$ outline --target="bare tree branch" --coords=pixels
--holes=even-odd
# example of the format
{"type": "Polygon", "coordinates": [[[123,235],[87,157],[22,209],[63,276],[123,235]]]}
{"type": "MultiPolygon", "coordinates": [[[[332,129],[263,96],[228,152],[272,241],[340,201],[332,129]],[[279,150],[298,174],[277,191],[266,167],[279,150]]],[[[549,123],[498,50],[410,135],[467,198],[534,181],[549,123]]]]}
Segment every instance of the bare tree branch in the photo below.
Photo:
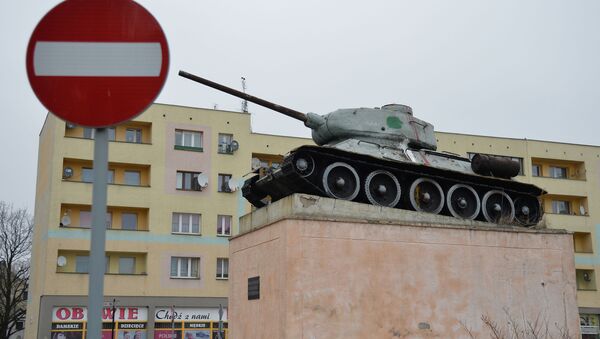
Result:
{"type": "Polygon", "coordinates": [[[24,319],[29,275],[29,265],[33,224],[29,212],[25,209],[16,209],[10,204],[0,201],[0,337],[6,338],[15,333],[17,328],[16,323],[24,319]]]}

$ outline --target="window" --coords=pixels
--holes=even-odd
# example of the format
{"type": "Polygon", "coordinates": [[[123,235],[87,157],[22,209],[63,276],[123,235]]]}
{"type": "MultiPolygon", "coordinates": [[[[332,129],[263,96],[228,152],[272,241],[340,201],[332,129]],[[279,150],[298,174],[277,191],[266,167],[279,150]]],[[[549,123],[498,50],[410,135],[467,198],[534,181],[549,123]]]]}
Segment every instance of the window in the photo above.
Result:
{"type": "Polygon", "coordinates": [[[541,165],[533,164],[532,167],[532,176],[537,177],[541,177],[542,175],[541,165]]]}
{"type": "Polygon", "coordinates": [[[549,168],[550,172],[550,177],[555,178],[561,178],[565,179],[567,178],[567,174],[568,172],[566,167],[558,167],[552,166],[549,168]]]}
{"type": "Polygon", "coordinates": [[[135,257],[119,257],[119,274],[135,274],[135,257]]]}
{"type": "Polygon", "coordinates": [[[142,129],[128,128],[127,127],[125,137],[125,141],[131,143],[141,143],[142,141],[142,129]]]}
{"type": "MultiPolygon", "coordinates": [[[[80,273],[89,273],[89,263],[90,259],[88,255],[77,255],[75,259],[75,272],[80,273]]],[[[105,259],[105,272],[109,272],[109,265],[110,261],[108,256],[106,256],[105,259]]]]}
{"type": "Polygon", "coordinates": [[[180,190],[185,190],[202,191],[201,187],[198,183],[198,177],[201,172],[191,172],[177,171],[177,177],[176,188],[180,190]]]}
{"type": "Polygon", "coordinates": [[[227,154],[232,154],[233,152],[232,146],[233,136],[232,134],[223,134],[219,133],[218,138],[218,153],[227,154]]]}
{"type": "Polygon", "coordinates": [[[89,256],[78,256],[80,255],[76,256],[75,267],[75,272],[80,273],[88,273],[89,271],[89,256]]]}
{"type": "MultiPolygon", "coordinates": [[[[81,181],[91,183],[93,183],[94,179],[93,172],[93,168],[82,168],[81,181]]],[[[108,170],[107,175],[107,183],[112,184],[114,181],[114,170],[108,170]]]]}
{"type": "Polygon", "coordinates": [[[222,236],[230,236],[231,234],[231,222],[232,216],[228,215],[218,215],[217,218],[217,235],[222,236]]]}
{"type": "Polygon", "coordinates": [[[557,214],[571,214],[570,203],[569,201],[559,200],[553,200],[552,203],[552,213],[557,214]]]}
{"type": "Polygon", "coordinates": [[[189,150],[202,151],[202,132],[197,131],[175,130],[175,149],[185,150],[189,150]]]}
{"type": "MultiPolygon", "coordinates": [[[[524,175],[523,170],[523,159],[524,158],[499,155],[492,154],[483,154],[485,155],[491,156],[499,158],[509,159],[511,160],[519,163],[519,171],[518,175],[524,175]]],[[[468,152],[468,157],[471,161],[475,155],[478,154],[482,154],[484,153],[476,153],[468,152]]]]}
{"type": "Polygon", "coordinates": [[[82,173],[81,180],[84,182],[93,182],[93,169],[91,168],[82,168],[82,173]]]}
{"type": "Polygon", "coordinates": [[[122,229],[127,230],[137,230],[137,213],[122,213],[121,216],[121,225],[122,229]]]}
{"type": "MultiPolygon", "coordinates": [[[[91,211],[80,211],[79,214],[79,227],[91,228],[92,224],[92,220],[91,211]]],[[[111,228],[112,224],[112,213],[108,212],[106,214],[106,228],[111,228]]]]}
{"type": "Polygon", "coordinates": [[[199,278],[199,264],[200,260],[199,258],[185,257],[171,257],[171,267],[170,274],[171,278],[199,278]]]}
{"type": "Polygon", "coordinates": [[[218,192],[232,192],[232,191],[229,186],[229,182],[231,179],[231,175],[227,174],[218,174],[218,192]]]}
{"type": "Polygon", "coordinates": [[[92,211],[80,211],[79,215],[80,221],[79,226],[82,227],[90,228],[92,223],[91,212],[92,211]]]}
{"type": "Polygon", "coordinates": [[[201,215],[192,213],[172,213],[172,233],[179,233],[200,234],[200,223],[201,215]]]}
{"type": "MultiPolygon", "coordinates": [[[[95,128],[84,128],[83,134],[83,138],[92,139],[94,139],[95,132],[95,128]]],[[[111,141],[115,141],[115,138],[116,132],[114,127],[112,127],[107,129],[108,133],[108,140],[111,141]]]]}
{"type": "Polygon", "coordinates": [[[124,176],[124,183],[127,185],[132,185],[139,186],[141,182],[140,178],[141,176],[139,171],[125,171],[124,176]]]}
{"type": "Polygon", "coordinates": [[[219,279],[228,279],[228,258],[217,258],[217,269],[216,278],[219,279]]]}

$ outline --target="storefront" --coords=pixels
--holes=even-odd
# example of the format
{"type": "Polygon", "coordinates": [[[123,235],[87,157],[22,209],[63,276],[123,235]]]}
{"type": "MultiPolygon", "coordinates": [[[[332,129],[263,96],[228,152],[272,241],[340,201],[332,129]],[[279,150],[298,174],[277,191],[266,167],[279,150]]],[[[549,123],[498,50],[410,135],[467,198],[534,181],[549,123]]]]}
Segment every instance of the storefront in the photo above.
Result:
{"type": "MultiPolygon", "coordinates": [[[[114,338],[123,339],[147,339],[147,331],[148,309],[145,307],[115,307],[113,319],[113,308],[104,308],[103,312],[102,339],[109,339],[113,338],[113,328],[114,330],[114,338]]],[[[52,313],[51,339],[82,339],[86,337],[87,321],[87,308],[78,306],[65,306],[63,307],[54,307],[52,313]]]]}
{"type": "MultiPolygon", "coordinates": [[[[168,308],[164,307],[155,309],[154,330],[154,339],[217,339],[219,327],[219,308],[168,308]]],[[[222,339],[228,339],[227,318],[227,310],[223,308],[222,324],[223,330],[222,335],[222,339]]]]}
{"type": "Polygon", "coordinates": [[[580,327],[581,331],[582,339],[600,339],[600,316],[597,314],[592,314],[580,313],[580,327]]]}

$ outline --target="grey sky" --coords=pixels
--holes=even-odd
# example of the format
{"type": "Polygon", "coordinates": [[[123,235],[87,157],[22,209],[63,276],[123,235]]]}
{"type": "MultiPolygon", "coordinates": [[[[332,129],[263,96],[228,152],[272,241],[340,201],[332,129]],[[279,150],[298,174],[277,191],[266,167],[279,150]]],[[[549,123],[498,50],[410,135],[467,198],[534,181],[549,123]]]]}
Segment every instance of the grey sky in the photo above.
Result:
{"type": "MultiPolygon", "coordinates": [[[[302,111],[326,113],[337,108],[380,106],[390,102],[404,103],[413,107],[416,116],[432,123],[440,131],[592,144],[600,144],[598,108],[600,104],[600,7],[599,1],[507,0],[498,1],[464,0],[386,1],[380,0],[302,1],[250,0],[243,1],[147,0],[139,2],[159,19],[169,41],[171,57],[169,78],[157,102],[233,110],[239,110],[241,101],[177,76],[177,70],[182,69],[234,87],[240,88],[240,76],[246,76],[249,93],[302,111]]],[[[33,209],[37,163],[38,134],[46,113],[33,94],[27,80],[24,66],[26,45],[36,24],[58,1],[22,0],[0,2],[0,32],[2,71],[0,78],[0,101],[5,105],[0,117],[0,155],[0,199],[33,209]]],[[[308,131],[299,123],[250,103],[254,131],[277,134],[309,136],[308,131]]]]}

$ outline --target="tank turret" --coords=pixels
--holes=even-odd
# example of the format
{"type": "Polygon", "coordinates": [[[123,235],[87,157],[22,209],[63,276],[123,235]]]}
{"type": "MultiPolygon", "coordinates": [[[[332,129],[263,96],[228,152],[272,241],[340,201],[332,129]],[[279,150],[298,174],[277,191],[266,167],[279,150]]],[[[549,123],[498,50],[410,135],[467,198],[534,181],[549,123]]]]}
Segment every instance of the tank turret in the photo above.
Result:
{"type": "Polygon", "coordinates": [[[542,212],[539,197],[546,192],[535,186],[509,179],[519,174],[520,164],[509,159],[477,153],[471,160],[452,153],[438,152],[433,125],[414,117],[411,107],[399,104],[390,104],[377,108],[352,108],[340,109],[324,115],[304,113],[264,100],[180,70],[179,75],[186,78],[268,108],[303,122],[312,132],[312,137],[317,146],[302,146],[287,153],[281,166],[246,180],[242,190],[244,197],[255,206],[259,207],[294,193],[305,193],[389,207],[415,210],[420,212],[437,213],[467,219],[475,219],[501,224],[535,225],[541,220],[542,212]]]}

